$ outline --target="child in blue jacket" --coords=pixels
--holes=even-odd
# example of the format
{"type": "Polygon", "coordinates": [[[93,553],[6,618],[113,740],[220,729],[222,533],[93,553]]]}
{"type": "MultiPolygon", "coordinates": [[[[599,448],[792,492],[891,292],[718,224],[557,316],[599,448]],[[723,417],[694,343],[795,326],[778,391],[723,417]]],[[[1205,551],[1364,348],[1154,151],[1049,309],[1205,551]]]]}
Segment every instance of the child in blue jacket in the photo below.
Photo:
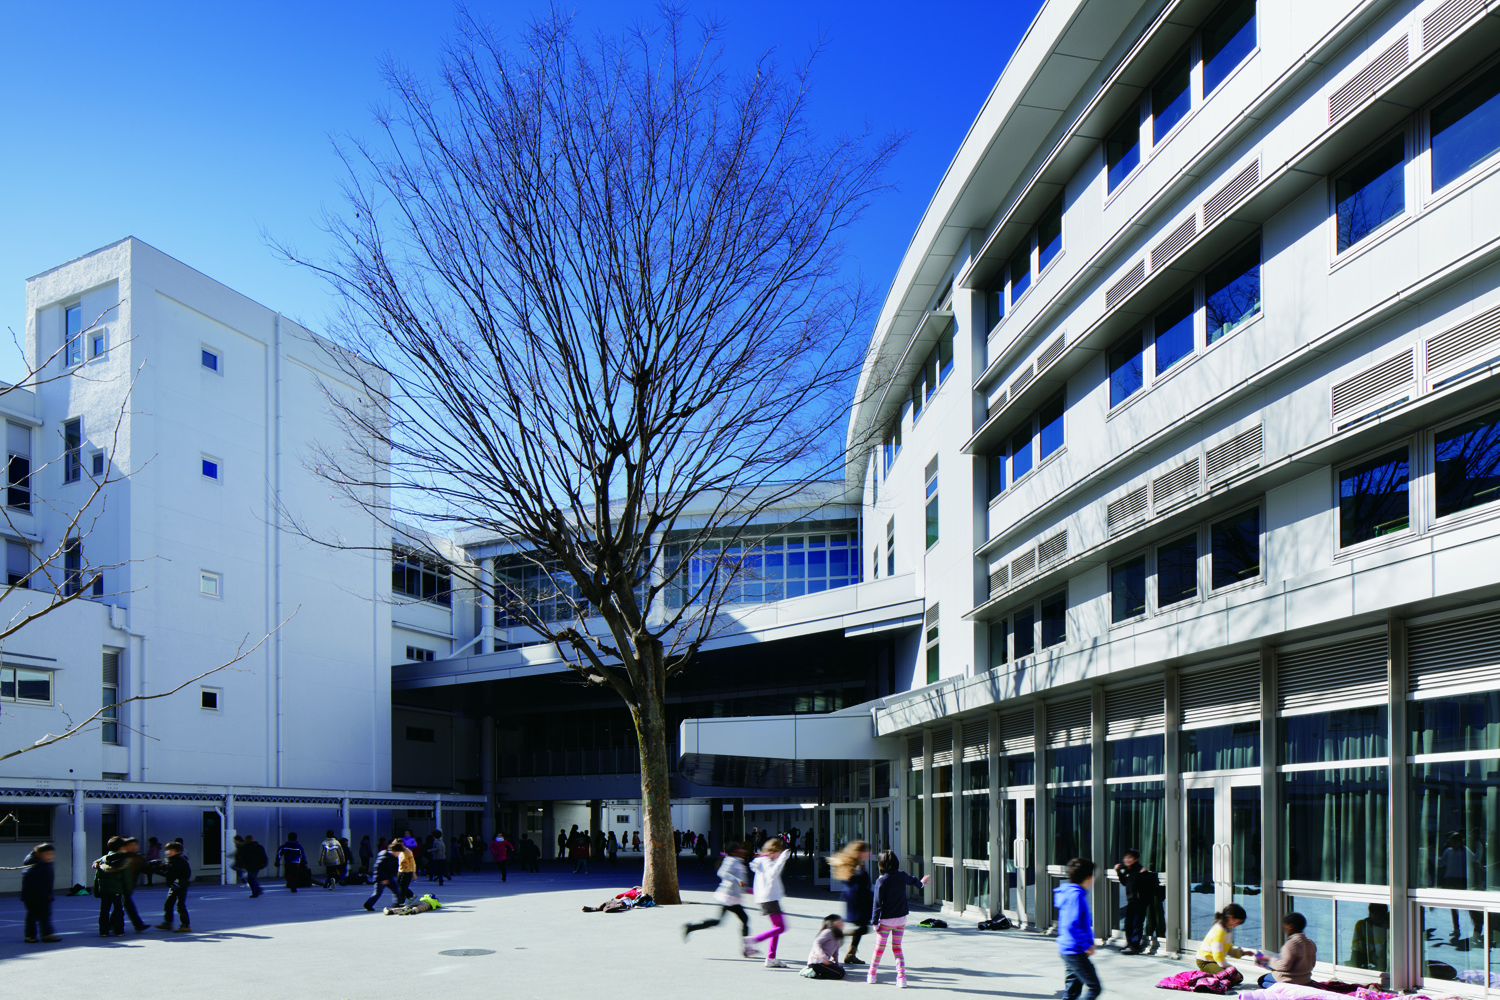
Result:
{"type": "Polygon", "coordinates": [[[1094,880],[1095,865],[1090,859],[1074,858],[1067,865],[1067,881],[1054,890],[1054,902],[1058,916],[1058,949],[1066,971],[1065,984],[1066,1000],[1077,1000],[1086,986],[1088,991],[1085,1000],[1096,1000],[1102,989],[1090,957],[1095,949],[1089,893],[1094,880]]]}
{"type": "Polygon", "coordinates": [[[877,982],[878,967],[889,938],[897,971],[896,985],[903,989],[906,985],[906,974],[902,941],[909,911],[907,886],[924,886],[931,880],[929,875],[919,879],[900,870],[898,857],[894,852],[884,851],[879,855],[877,867],[881,874],[874,887],[874,904],[872,916],[878,937],[878,943],[867,973],[867,982],[873,984],[877,982]]]}

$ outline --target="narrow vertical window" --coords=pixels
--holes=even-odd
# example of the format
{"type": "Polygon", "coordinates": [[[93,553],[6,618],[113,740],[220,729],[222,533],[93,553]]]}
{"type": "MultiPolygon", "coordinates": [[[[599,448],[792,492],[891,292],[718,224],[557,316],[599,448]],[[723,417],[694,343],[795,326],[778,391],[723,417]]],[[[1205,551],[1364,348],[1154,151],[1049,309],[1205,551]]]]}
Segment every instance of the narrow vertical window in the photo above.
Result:
{"type": "Polygon", "coordinates": [[[991,502],[1003,493],[1005,489],[1005,455],[1003,449],[989,456],[987,462],[987,497],[991,502]]]}
{"type": "Polygon", "coordinates": [[[1035,625],[1036,619],[1034,607],[1029,607],[1014,614],[1013,625],[1014,657],[1018,660],[1035,652],[1035,625]]]}
{"type": "Polygon", "coordinates": [[[1189,50],[1184,49],[1169,65],[1151,88],[1152,124],[1152,138],[1153,146],[1161,143],[1176,124],[1185,118],[1191,106],[1191,55],[1189,50]]]}
{"type": "Polygon", "coordinates": [[[1041,407],[1038,416],[1040,451],[1041,458],[1045,459],[1059,449],[1065,442],[1064,428],[1065,398],[1064,393],[1059,393],[1041,407]]]}
{"type": "Polygon", "coordinates": [[[940,678],[939,631],[938,624],[934,625],[926,631],[926,649],[925,653],[926,665],[926,683],[931,684],[936,683],[940,678]]]}
{"type": "Polygon", "coordinates": [[[118,679],[119,652],[105,650],[102,656],[102,694],[101,741],[106,744],[118,744],[118,679]]]}
{"type": "Polygon", "coordinates": [[[1205,97],[1213,92],[1256,47],[1256,0],[1230,0],[1205,22],[1202,35],[1203,65],[1203,90],[1205,97]]]}
{"type": "Polygon", "coordinates": [[[1066,642],[1066,590],[1041,600],[1041,644],[1044,649],[1066,642]]]}
{"type": "Polygon", "coordinates": [[[1157,609],[1169,607],[1197,596],[1197,571],[1198,535],[1194,533],[1159,547],[1157,551],[1157,609]]]}
{"type": "Polygon", "coordinates": [[[992,669],[1008,663],[1008,649],[1009,633],[1008,622],[1003,619],[991,624],[988,631],[989,641],[989,666],[992,669]]]}
{"type": "Polygon", "coordinates": [[[937,543],[939,536],[939,507],[937,469],[937,461],[935,457],[928,467],[928,475],[925,488],[926,500],[925,516],[926,534],[926,547],[929,549],[937,543]]]}
{"type": "Polygon", "coordinates": [[[1500,64],[1496,64],[1444,101],[1434,107],[1430,115],[1432,189],[1437,192],[1500,150],[1500,64]]]}
{"type": "Polygon", "coordinates": [[[1044,270],[1048,265],[1061,251],[1063,245],[1062,226],[1063,198],[1059,196],[1043,214],[1037,228],[1038,262],[1038,271],[1044,270]]]}
{"type": "Polygon", "coordinates": [[[1140,135],[1139,110],[1133,106],[1105,139],[1105,150],[1107,173],[1107,192],[1112,193],[1134,169],[1140,161],[1140,135]]]}
{"type": "Polygon", "coordinates": [[[1335,195],[1337,222],[1337,245],[1340,252],[1353,246],[1381,227],[1386,222],[1405,212],[1405,135],[1397,134],[1389,139],[1335,182],[1335,195]]]}
{"type": "Polygon", "coordinates": [[[893,576],[896,572],[896,549],[895,522],[893,517],[888,520],[886,545],[887,563],[887,576],[893,576]]]}
{"type": "Polygon", "coordinates": [[[1019,301],[1031,284],[1031,249],[1029,233],[1014,252],[1009,263],[1010,299],[1012,305],[1019,301]]]}
{"type": "Polygon", "coordinates": [[[81,452],[82,442],[81,419],[77,418],[63,422],[64,447],[64,483],[79,482],[82,474],[82,461],[81,452]]]}
{"type": "Polygon", "coordinates": [[[1253,319],[1261,310],[1261,258],[1259,241],[1254,241],[1239,250],[1206,273],[1205,285],[1206,343],[1211,344],[1253,319]]]}
{"type": "Polygon", "coordinates": [[[1120,563],[1112,564],[1110,568],[1111,600],[1111,623],[1121,623],[1144,614],[1146,609],[1146,557],[1143,553],[1120,563]]]}
{"type": "Polygon", "coordinates": [[[67,598],[79,593],[82,587],[83,556],[81,543],[77,538],[66,540],[64,547],[64,572],[63,595],[67,598]]]}
{"type": "Polygon", "coordinates": [[[1193,352],[1195,316],[1194,293],[1189,291],[1157,314],[1154,321],[1155,335],[1155,374],[1160,376],[1176,363],[1193,352]]]}
{"type": "Polygon", "coordinates": [[[1143,387],[1144,381],[1144,365],[1143,332],[1137,330],[1118,341],[1109,351],[1108,359],[1110,386],[1110,407],[1117,406],[1143,387]]]}
{"type": "Polygon", "coordinates": [[[1211,564],[1212,586],[1217,590],[1261,575],[1259,508],[1252,509],[1217,522],[1211,528],[1211,564]]]}
{"type": "Polygon", "coordinates": [[[7,421],[8,465],[7,506],[25,512],[30,512],[31,493],[29,481],[31,460],[31,428],[20,424],[7,421]]]}
{"type": "Polygon", "coordinates": [[[1031,418],[1028,418],[1023,425],[1014,432],[1011,441],[1011,479],[1013,483],[1028,473],[1033,466],[1033,450],[1032,446],[1033,430],[1031,418]]]}
{"type": "Polygon", "coordinates": [[[940,384],[948,377],[952,370],[954,359],[954,341],[952,325],[941,335],[935,348],[937,379],[940,384]]]}
{"type": "Polygon", "coordinates": [[[33,570],[30,547],[21,541],[7,540],[6,544],[7,586],[25,588],[30,586],[30,576],[33,570]]]}
{"type": "Polygon", "coordinates": [[[81,305],[75,305],[65,308],[65,330],[64,334],[65,348],[65,363],[68,367],[82,363],[83,359],[82,326],[81,322],[82,316],[81,305]]]}
{"type": "Polygon", "coordinates": [[[985,296],[987,325],[988,330],[992,331],[1005,316],[1005,298],[1004,283],[1003,278],[998,284],[987,291],[985,296]]]}

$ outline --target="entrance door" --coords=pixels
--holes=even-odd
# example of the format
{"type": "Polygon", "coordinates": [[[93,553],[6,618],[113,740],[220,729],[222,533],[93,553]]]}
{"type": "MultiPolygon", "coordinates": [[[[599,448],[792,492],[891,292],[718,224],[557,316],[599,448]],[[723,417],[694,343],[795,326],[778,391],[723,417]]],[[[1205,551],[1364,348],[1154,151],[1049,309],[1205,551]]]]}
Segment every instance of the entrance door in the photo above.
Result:
{"type": "Polygon", "coordinates": [[[834,886],[826,857],[838,851],[844,845],[855,840],[870,841],[870,805],[863,803],[853,804],[839,804],[819,807],[814,814],[817,833],[815,845],[814,884],[841,889],[842,885],[834,886]]]}
{"type": "Polygon", "coordinates": [[[1027,926],[1029,921],[1034,922],[1036,911],[1036,880],[1034,850],[1035,822],[1036,818],[1034,791],[1008,792],[1002,800],[1001,862],[1003,883],[1002,908],[1020,926],[1027,926]]]}
{"type": "Polygon", "coordinates": [[[1244,906],[1248,919],[1236,933],[1237,944],[1251,948],[1262,948],[1261,891],[1261,793],[1257,775],[1184,778],[1185,834],[1184,848],[1186,937],[1193,943],[1200,942],[1212,927],[1214,913],[1230,902],[1244,906]]]}

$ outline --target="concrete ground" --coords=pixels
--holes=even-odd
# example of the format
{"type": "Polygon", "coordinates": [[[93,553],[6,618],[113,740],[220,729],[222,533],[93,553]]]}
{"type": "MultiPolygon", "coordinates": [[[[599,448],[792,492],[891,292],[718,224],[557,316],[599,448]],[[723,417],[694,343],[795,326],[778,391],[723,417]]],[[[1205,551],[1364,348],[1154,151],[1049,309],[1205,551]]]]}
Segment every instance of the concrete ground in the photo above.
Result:
{"type": "MultiPolygon", "coordinates": [[[[595,863],[591,875],[572,876],[570,865],[548,861],[539,874],[470,873],[439,889],[423,880],[413,886],[442,898],[443,910],[404,918],[365,912],[360,905],[370,889],[356,886],[288,892],[276,882],[254,901],[242,887],[195,886],[189,901],[195,932],[187,936],[154,930],[105,940],[97,936],[97,904],[91,897],[58,898],[53,908],[61,944],[23,944],[20,899],[0,899],[0,954],[7,997],[60,996],[211,1000],[272,997],[354,1000],[397,996],[491,996],[548,1000],[594,994],[610,999],[703,1000],[727,989],[746,996],[760,996],[770,982],[780,991],[823,993],[866,988],[862,975],[840,982],[814,982],[797,977],[821,917],[840,908],[836,898],[810,884],[810,864],[800,858],[788,881],[787,930],[779,953],[793,968],[772,971],[738,956],[736,921],[694,935],[686,946],[679,935],[682,923],[717,913],[710,896],[715,879],[686,858],[681,874],[686,905],[609,914],[580,912],[638,881],[641,862],[622,858],[618,869],[595,863]]],[[[978,932],[972,922],[948,917],[948,930],[909,929],[905,939],[910,988],[946,994],[983,994],[1026,1000],[1052,1000],[1060,995],[1062,974],[1053,939],[1022,932],[978,932]]],[[[1107,994],[1126,1000],[1164,999],[1153,983],[1184,965],[1148,957],[1127,957],[1102,947],[1095,960],[1107,994]]],[[[159,885],[134,895],[142,917],[158,923],[165,893],[159,885]]],[[[882,987],[894,988],[889,956],[882,968],[882,987]]],[[[757,913],[751,923],[757,932],[768,925],[757,913]]],[[[868,960],[875,942],[868,938],[861,955],[868,960]]]]}

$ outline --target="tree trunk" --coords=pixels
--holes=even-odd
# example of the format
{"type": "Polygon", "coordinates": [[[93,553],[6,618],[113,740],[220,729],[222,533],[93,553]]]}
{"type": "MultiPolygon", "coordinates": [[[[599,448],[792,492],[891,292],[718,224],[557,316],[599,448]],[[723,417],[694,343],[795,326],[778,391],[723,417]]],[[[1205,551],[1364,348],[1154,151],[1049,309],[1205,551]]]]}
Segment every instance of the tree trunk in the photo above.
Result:
{"type": "Polygon", "coordinates": [[[678,880],[678,860],[673,831],[664,697],[659,687],[641,693],[634,716],[640,758],[644,869],[641,887],[660,905],[680,904],[678,880]]]}

